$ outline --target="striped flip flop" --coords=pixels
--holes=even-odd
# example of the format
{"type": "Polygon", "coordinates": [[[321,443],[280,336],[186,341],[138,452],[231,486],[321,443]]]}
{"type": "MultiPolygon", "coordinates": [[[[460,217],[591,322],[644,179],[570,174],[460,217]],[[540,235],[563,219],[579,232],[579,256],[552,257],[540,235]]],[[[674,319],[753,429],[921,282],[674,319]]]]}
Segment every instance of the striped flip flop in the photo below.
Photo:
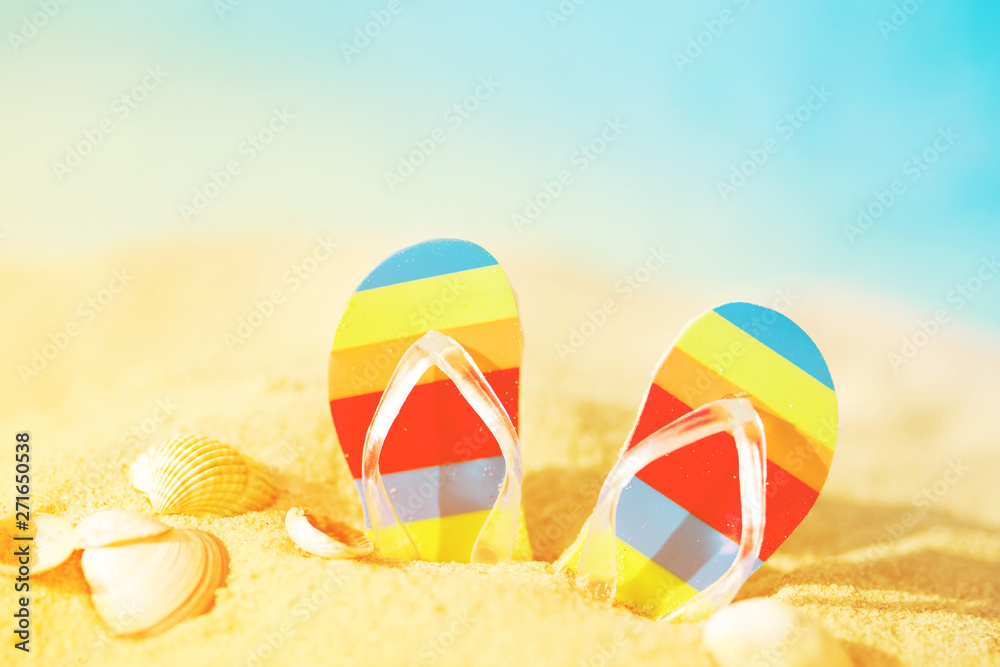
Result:
{"type": "Polygon", "coordinates": [[[594,513],[557,565],[590,576],[595,589],[652,618],[700,618],[729,602],[747,577],[774,553],[810,511],[828,475],[836,439],[838,411],[831,375],[816,345],[796,324],[778,312],[748,303],[730,303],[709,311],[689,324],[660,363],[621,457],[604,484],[594,513]]]}
{"type": "Polygon", "coordinates": [[[335,430],[362,500],[366,524],[382,554],[393,557],[434,561],[483,562],[531,557],[520,504],[520,458],[517,441],[521,329],[513,293],[504,272],[489,252],[470,242],[445,238],[415,245],[390,256],[365,278],[349,300],[336,332],[329,364],[329,400],[335,430]]]}

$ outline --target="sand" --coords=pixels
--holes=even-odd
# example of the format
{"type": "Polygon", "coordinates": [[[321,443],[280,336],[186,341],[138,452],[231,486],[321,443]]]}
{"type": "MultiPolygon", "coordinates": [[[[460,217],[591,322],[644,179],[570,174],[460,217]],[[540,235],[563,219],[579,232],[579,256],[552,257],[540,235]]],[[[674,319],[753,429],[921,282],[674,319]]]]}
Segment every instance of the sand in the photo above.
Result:
{"type": "MultiPolygon", "coordinates": [[[[271,467],[281,491],[273,508],[233,518],[164,517],[165,523],[210,531],[226,543],[232,569],[212,611],[147,640],[110,637],[91,605],[77,555],[61,568],[34,579],[32,653],[15,652],[10,630],[1,632],[0,664],[109,665],[711,665],[699,642],[700,626],[650,622],[590,598],[550,566],[576,535],[631,425],[653,367],[686,320],[723,301],[747,298],[769,305],[771,289],[711,285],[698,289],[663,271],[619,309],[585,345],[563,361],[555,351],[590,309],[610,295],[618,275],[486,242],[506,269],[517,294],[525,332],[521,417],[525,509],[536,561],[494,567],[388,561],[374,555],[356,563],[304,557],[285,536],[282,519],[289,506],[305,505],[358,522],[361,510],[338,448],[326,404],[326,366],[330,342],[346,296],[373,265],[411,239],[350,241],[296,282],[294,268],[313,252],[318,236],[195,243],[179,239],[92,255],[12,260],[0,264],[0,308],[6,315],[0,341],[5,357],[0,414],[2,501],[10,504],[14,432],[30,429],[34,446],[34,507],[75,521],[103,508],[150,509],[125,479],[124,468],[145,446],[187,432],[219,437],[271,467]],[[21,378],[16,369],[72,321],[80,328],[35,377],[21,378]],[[261,300],[278,289],[284,298],[246,341],[225,339],[261,300]],[[85,304],[125,270],[100,313],[85,304]]],[[[995,415],[1000,358],[995,339],[956,320],[896,373],[885,359],[917,325],[918,312],[828,286],[796,285],[788,314],[806,328],[824,351],[838,389],[842,425],[831,475],[813,513],[741,591],[740,597],[773,596],[805,611],[842,642],[858,665],[1000,665],[1000,456],[995,415]]],[[[5,578],[0,614],[10,625],[14,597],[5,578]]]]}

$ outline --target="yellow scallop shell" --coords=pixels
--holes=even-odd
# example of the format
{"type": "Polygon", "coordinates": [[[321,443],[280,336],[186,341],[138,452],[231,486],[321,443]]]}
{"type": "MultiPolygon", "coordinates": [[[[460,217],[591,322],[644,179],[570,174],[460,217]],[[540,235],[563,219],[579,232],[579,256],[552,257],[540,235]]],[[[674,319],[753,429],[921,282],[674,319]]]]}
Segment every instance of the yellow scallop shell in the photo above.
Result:
{"type": "Polygon", "coordinates": [[[210,438],[187,436],[163,442],[140,455],[130,468],[129,475],[132,486],[147,496],[155,512],[165,514],[205,514],[232,515],[263,509],[272,503],[277,493],[261,467],[231,447],[210,438]]]}

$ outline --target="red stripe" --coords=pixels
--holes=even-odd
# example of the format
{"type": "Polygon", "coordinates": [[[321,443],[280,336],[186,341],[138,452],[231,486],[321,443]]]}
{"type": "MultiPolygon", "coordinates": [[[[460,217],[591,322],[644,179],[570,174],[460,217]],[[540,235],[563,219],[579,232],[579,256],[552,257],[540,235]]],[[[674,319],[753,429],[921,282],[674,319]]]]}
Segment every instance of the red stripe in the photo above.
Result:
{"type": "MultiPolygon", "coordinates": [[[[738,462],[734,441],[730,434],[722,433],[653,461],[636,476],[718,531],[739,542],[742,528],[738,462]]],[[[785,540],[809,512],[818,496],[817,492],[769,460],[767,466],[767,496],[765,533],[760,558],[765,561],[785,540]]],[[[655,384],[650,388],[643,411],[639,418],[630,447],[654,431],[690,410],[683,402],[655,384]]]]}
{"type": "Polygon", "coordinates": [[[636,424],[629,444],[630,448],[657,430],[692,411],[690,407],[654,383],[651,385],[636,424]]]}
{"type": "MultiPolygon", "coordinates": [[[[447,379],[416,386],[402,407],[384,443],[379,462],[380,473],[385,474],[502,455],[499,446],[492,434],[451,381],[447,379]]],[[[375,392],[359,396],[340,398],[329,403],[340,444],[355,479],[361,479],[362,453],[366,433],[383,392],[375,392]]],[[[484,377],[493,388],[516,428],[518,424],[518,396],[519,368],[484,373],[484,377]]]]}

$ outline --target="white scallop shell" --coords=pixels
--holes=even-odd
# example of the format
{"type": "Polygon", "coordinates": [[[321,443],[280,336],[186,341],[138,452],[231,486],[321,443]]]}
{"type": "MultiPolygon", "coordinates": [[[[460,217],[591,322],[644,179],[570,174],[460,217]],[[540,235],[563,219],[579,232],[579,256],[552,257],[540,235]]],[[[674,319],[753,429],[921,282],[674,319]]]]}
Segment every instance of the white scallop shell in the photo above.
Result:
{"type": "Polygon", "coordinates": [[[285,519],[286,530],[293,542],[303,550],[318,556],[331,559],[355,558],[371,553],[374,548],[373,542],[366,534],[344,522],[325,515],[312,512],[309,508],[294,507],[289,509],[285,519]]]}
{"type": "Polygon", "coordinates": [[[702,637],[703,643],[718,664],[724,667],[764,664],[776,667],[852,667],[852,662],[842,647],[818,623],[789,605],[770,598],[755,598],[734,603],[716,612],[705,624],[702,637]]]}
{"type": "Polygon", "coordinates": [[[126,510],[108,510],[91,515],[80,521],[75,528],[79,548],[90,548],[110,546],[124,542],[147,538],[167,532],[172,528],[153,518],[140,513],[126,510]]]}
{"type": "Polygon", "coordinates": [[[213,605],[217,588],[223,584],[228,570],[228,556],[224,546],[213,536],[197,530],[171,530],[154,536],[113,546],[84,549],[81,565],[98,613],[114,634],[136,636],[147,636],[163,632],[181,621],[208,611],[213,605]]]}
{"type": "Polygon", "coordinates": [[[145,494],[156,512],[166,514],[205,514],[232,515],[265,508],[273,502],[276,491],[260,467],[231,447],[209,438],[190,436],[164,442],[141,454],[130,468],[130,480],[135,488],[145,494]]]}
{"type": "Polygon", "coordinates": [[[77,546],[76,537],[70,524],[57,516],[41,512],[31,512],[28,532],[17,530],[17,515],[13,513],[0,518],[0,572],[13,575],[18,573],[20,564],[15,552],[26,545],[30,555],[28,565],[31,576],[37,575],[57,567],[67,560],[77,546]],[[14,538],[32,536],[32,540],[19,540],[14,538]]]}

